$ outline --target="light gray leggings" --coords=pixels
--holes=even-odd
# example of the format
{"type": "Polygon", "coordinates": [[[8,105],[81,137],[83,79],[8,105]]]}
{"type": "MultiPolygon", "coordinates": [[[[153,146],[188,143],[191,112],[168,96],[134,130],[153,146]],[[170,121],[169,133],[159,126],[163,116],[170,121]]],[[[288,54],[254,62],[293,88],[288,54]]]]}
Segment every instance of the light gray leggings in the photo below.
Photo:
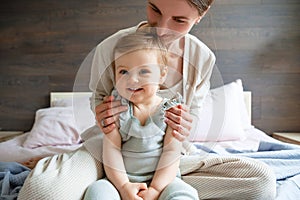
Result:
{"type": "MultiPolygon", "coordinates": [[[[198,200],[198,194],[196,190],[188,184],[181,180],[180,178],[176,177],[173,182],[170,183],[162,192],[158,200],[198,200]]],[[[113,185],[113,184],[106,179],[100,179],[89,186],[87,190],[85,195],[84,200],[121,200],[120,196],[117,190],[113,185]]]]}

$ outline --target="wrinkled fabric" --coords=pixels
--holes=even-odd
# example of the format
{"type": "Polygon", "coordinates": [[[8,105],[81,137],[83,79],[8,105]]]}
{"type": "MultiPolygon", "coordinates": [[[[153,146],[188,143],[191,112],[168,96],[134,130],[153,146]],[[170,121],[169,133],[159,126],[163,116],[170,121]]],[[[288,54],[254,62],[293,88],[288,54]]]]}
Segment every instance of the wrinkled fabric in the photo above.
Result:
{"type": "Polygon", "coordinates": [[[20,190],[23,185],[25,180],[30,172],[30,169],[16,162],[0,162],[0,189],[1,193],[0,195],[1,199],[12,200],[18,199],[17,198],[18,194],[20,190]]]}

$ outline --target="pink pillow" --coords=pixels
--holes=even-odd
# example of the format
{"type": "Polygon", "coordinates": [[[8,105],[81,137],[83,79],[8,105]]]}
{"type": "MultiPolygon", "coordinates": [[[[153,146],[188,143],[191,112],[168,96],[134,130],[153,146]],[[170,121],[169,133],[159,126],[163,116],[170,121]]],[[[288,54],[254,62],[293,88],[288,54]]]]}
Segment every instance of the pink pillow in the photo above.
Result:
{"type": "Polygon", "coordinates": [[[52,104],[53,107],[72,107],[75,118],[75,121],[77,126],[80,133],[82,133],[87,129],[95,125],[96,123],[94,114],[91,109],[90,106],[90,97],[93,93],[86,93],[86,95],[80,96],[75,94],[69,98],[62,99],[53,101],[52,104]]]}
{"type": "Polygon", "coordinates": [[[244,102],[242,81],[239,78],[238,80],[217,88],[210,90],[207,96],[204,101],[202,110],[198,118],[200,121],[197,128],[191,134],[189,138],[190,141],[197,141],[201,142],[206,141],[220,141],[241,140],[245,138],[245,133],[244,128],[248,127],[250,126],[248,118],[247,113],[246,107],[244,102]]]}
{"type": "Polygon", "coordinates": [[[79,132],[75,122],[72,107],[50,107],[52,108],[39,109],[36,113],[35,121],[33,126],[26,139],[23,144],[23,147],[28,148],[34,148],[42,146],[70,145],[74,144],[78,144],[81,140],[79,132]]]}

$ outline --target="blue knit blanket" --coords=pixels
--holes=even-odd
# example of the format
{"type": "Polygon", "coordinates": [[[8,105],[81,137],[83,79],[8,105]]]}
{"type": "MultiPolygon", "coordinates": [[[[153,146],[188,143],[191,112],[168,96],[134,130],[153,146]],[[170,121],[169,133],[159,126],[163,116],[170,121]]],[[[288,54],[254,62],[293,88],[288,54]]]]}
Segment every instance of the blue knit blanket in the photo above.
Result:
{"type": "Polygon", "coordinates": [[[17,199],[18,194],[24,182],[30,171],[30,169],[16,162],[0,162],[0,193],[1,191],[0,198],[2,200],[13,200],[17,199]]]}
{"type": "Polygon", "coordinates": [[[299,199],[300,195],[300,145],[294,145],[282,142],[272,142],[260,141],[259,147],[257,151],[238,151],[234,149],[223,149],[217,150],[211,149],[201,145],[196,144],[196,148],[208,153],[223,155],[240,156],[248,157],[259,160],[267,164],[274,172],[276,176],[277,180],[277,195],[276,200],[292,200],[299,199]]]}

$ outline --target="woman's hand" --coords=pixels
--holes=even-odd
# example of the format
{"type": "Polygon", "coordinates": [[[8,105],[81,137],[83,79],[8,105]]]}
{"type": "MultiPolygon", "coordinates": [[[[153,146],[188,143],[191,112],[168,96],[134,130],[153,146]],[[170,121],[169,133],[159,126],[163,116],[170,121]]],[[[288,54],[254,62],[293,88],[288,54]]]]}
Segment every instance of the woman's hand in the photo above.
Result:
{"type": "Polygon", "coordinates": [[[190,135],[190,131],[192,127],[193,118],[189,112],[189,108],[185,105],[184,104],[180,104],[180,105],[175,106],[167,110],[165,114],[166,119],[166,123],[173,129],[172,134],[174,137],[180,141],[183,141],[190,135]]]}
{"type": "Polygon", "coordinates": [[[98,105],[95,109],[96,117],[97,124],[104,134],[106,134],[110,133],[113,129],[117,127],[118,124],[116,124],[119,114],[127,110],[127,106],[122,106],[120,101],[114,101],[114,97],[112,96],[106,96],[108,97],[104,97],[103,103],[98,105]]]}

